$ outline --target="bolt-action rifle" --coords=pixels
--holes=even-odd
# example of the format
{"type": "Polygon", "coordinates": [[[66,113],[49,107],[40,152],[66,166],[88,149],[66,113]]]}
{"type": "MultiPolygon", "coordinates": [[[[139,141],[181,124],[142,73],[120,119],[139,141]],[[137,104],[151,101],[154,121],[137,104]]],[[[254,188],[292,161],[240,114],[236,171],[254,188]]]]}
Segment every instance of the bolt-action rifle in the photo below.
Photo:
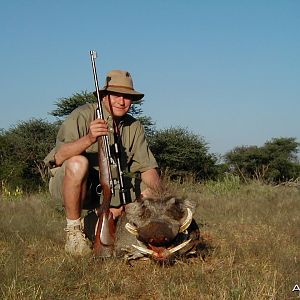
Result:
{"type": "MultiPolygon", "coordinates": [[[[109,256],[112,254],[115,238],[115,224],[112,213],[110,211],[111,198],[115,195],[115,182],[112,176],[111,168],[112,164],[116,165],[118,175],[120,194],[120,199],[122,204],[126,204],[125,197],[125,191],[123,183],[123,175],[120,163],[120,152],[118,143],[114,143],[114,148],[115,156],[113,160],[110,149],[109,137],[106,135],[98,137],[98,153],[99,175],[99,180],[102,192],[102,202],[100,206],[96,211],[98,216],[98,220],[95,231],[94,252],[96,256],[109,256]]],[[[97,118],[104,119],[99,87],[96,66],[95,62],[96,56],[96,51],[90,51],[93,73],[97,99],[97,118]]]]}

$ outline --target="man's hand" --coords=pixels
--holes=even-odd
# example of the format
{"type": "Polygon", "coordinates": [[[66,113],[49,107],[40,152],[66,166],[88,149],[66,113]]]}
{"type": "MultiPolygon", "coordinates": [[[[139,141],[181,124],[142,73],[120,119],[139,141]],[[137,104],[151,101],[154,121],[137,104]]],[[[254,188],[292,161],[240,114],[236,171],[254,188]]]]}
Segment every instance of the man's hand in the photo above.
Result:
{"type": "Polygon", "coordinates": [[[88,136],[92,144],[96,142],[98,137],[101,136],[108,135],[108,126],[106,121],[101,119],[94,119],[90,124],[88,136]]]}
{"type": "Polygon", "coordinates": [[[106,121],[101,119],[96,119],[90,123],[89,131],[88,134],[75,141],[63,144],[58,150],[55,156],[55,162],[58,167],[66,160],[76,155],[81,155],[89,147],[96,142],[99,136],[103,136],[108,134],[108,127],[106,121]]]}

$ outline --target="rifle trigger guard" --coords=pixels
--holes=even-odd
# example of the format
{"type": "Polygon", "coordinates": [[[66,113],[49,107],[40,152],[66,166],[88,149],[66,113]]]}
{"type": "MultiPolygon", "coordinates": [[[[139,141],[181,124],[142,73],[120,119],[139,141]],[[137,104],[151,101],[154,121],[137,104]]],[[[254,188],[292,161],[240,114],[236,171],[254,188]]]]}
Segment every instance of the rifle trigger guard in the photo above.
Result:
{"type": "Polygon", "coordinates": [[[96,192],[99,197],[102,193],[102,188],[100,184],[99,183],[96,187],[96,192]]]}

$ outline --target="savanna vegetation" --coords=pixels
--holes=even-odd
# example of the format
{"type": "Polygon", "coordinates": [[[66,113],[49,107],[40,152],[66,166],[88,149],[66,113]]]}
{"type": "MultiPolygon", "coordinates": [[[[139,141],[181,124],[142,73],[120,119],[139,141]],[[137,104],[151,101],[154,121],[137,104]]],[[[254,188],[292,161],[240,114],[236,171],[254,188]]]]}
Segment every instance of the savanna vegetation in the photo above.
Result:
{"type": "Polygon", "coordinates": [[[261,146],[238,146],[224,155],[223,160],[216,154],[210,153],[209,146],[203,138],[185,128],[177,127],[157,130],[152,119],[144,115],[140,104],[133,106],[131,113],[142,121],[145,126],[150,146],[170,184],[178,194],[189,198],[197,204],[195,219],[199,222],[206,249],[203,256],[177,262],[172,266],[161,266],[151,262],[135,262],[130,265],[119,259],[97,260],[91,258],[77,259],[67,256],[64,251],[64,232],[65,220],[61,208],[54,203],[47,192],[48,172],[42,160],[54,145],[59,124],[72,110],[83,103],[96,101],[91,93],[81,92],[67,98],[58,99],[55,110],[49,113],[58,119],[53,123],[40,119],[22,121],[6,130],[0,130],[0,299],[193,299],[293,299],[300,295],[291,291],[296,284],[300,285],[300,233],[300,166],[298,156],[299,144],[294,137],[276,137],[261,146]]]}
{"type": "Polygon", "coordinates": [[[300,266],[299,248],[300,242],[300,190],[298,186],[291,187],[284,185],[275,187],[254,181],[250,184],[242,184],[238,178],[231,176],[222,181],[208,181],[204,183],[186,182],[175,186],[179,194],[183,194],[198,204],[195,217],[199,224],[202,236],[207,246],[206,256],[176,262],[174,266],[161,266],[151,261],[139,261],[128,264],[120,259],[96,260],[90,257],[84,259],[67,256],[64,251],[64,233],[65,219],[62,213],[45,193],[9,198],[0,198],[0,209],[2,213],[0,221],[0,299],[170,299],[295,299],[299,295],[291,290],[299,282],[300,266]]]}
{"type": "MultiPolygon", "coordinates": [[[[254,146],[238,146],[224,155],[223,161],[218,154],[210,153],[208,144],[203,138],[185,128],[175,127],[157,130],[154,122],[150,117],[143,115],[142,102],[132,106],[130,113],[143,123],[151,149],[163,171],[169,173],[172,178],[182,180],[186,177],[192,177],[199,181],[203,181],[211,179],[215,180],[223,178],[227,174],[234,174],[245,182],[254,179],[267,183],[274,184],[296,180],[300,175],[300,166],[297,154],[299,149],[299,143],[294,137],[278,137],[266,142],[262,147],[254,146]]],[[[56,122],[51,123],[42,119],[32,119],[28,121],[22,121],[6,130],[0,130],[0,192],[5,194],[38,191],[43,190],[47,186],[48,174],[43,162],[44,158],[54,145],[58,128],[63,119],[75,108],[87,102],[95,102],[94,94],[84,91],[65,98],[60,98],[55,102],[56,108],[49,113],[57,118],[56,122]]]]}

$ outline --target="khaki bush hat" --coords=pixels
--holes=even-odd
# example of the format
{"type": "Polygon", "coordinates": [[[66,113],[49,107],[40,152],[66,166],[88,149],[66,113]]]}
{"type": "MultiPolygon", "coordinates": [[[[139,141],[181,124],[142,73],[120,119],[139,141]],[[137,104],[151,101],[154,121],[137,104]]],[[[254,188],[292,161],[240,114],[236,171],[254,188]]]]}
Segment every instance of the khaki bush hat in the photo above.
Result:
{"type": "MultiPolygon", "coordinates": [[[[144,96],[144,94],[139,92],[134,89],[133,85],[133,81],[131,76],[129,72],[121,70],[113,70],[108,73],[107,73],[105,86],[101,89],[99,91],[100,95],[105,95],[111,92],[120,93],[129,96],[129,98],[133,101],[137,101],[141,100],[144,96]]],[[[93,95],[97,96],[96,90],[93,95]]]]}

